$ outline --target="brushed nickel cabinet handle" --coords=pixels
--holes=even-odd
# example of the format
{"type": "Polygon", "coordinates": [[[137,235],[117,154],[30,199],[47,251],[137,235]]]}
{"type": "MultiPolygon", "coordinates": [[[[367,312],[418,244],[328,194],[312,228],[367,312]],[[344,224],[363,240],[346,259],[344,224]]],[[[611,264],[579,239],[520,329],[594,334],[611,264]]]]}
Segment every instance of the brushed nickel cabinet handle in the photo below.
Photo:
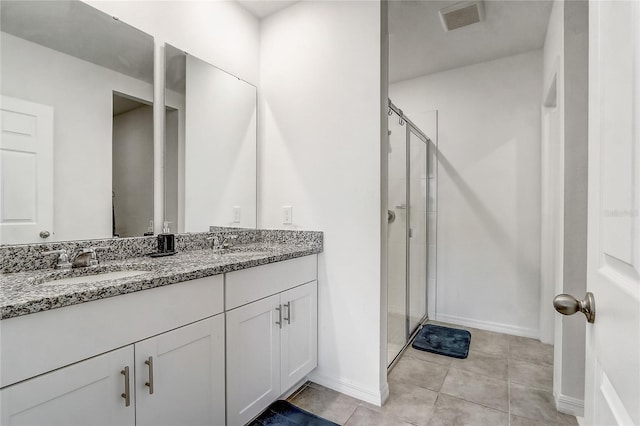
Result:
{"type": "Polygon", "coordinates": [[[285,319],[290,326],[291,322],[291,303],[290,301],[283,305],[287,308],[287,313],[285,319]]]}
{"type": "Polygon", "coordinates": [[[278,305],[278,307],[276,307],[276,309],[278,312],[278,321],[276,321],[276,324],[279,325],[280,330],[282,327],[282,305],[278,305]]]}
{"type": "Polygon", "coordinates": [[[145,362],[145,363],[148,367],[148,373],[149,381],[145,382],[145,386],[149,387],[149,394],[153,394],[154,393],[154,389],[153,368],[153,357],[150,356],[145,362]]]}
{"type": "Polygon", "coordinates": [[[125,384],[125,388],[124,393],[121,394],[121,397],[125,399],[125,407],[129,407],[131,402],[130,399],[130,376],[129,367],[125,366],[123,370],[121,370],[121,374],[124,375],[125,384]]]}

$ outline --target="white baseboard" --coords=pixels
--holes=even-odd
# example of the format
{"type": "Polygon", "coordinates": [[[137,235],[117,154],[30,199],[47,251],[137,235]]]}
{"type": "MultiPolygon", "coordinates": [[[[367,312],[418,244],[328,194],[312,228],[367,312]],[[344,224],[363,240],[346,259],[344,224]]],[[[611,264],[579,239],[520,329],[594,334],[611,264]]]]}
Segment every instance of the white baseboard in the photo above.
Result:
{"type": "Polygon", "coordinates": [[[505,324],[487,321],[484,321],[456,316],[441,314],[436,314],[436,321],[457,325],[470,327],[507,334],[531,338],[539,339],[539,331],[538,329],[515,326],[509,324],[505,324]]]}
{"type": "Polygon", "coordinates": [[[361,386],[359,386],[350,381],[343,380],[339,378],[330,377],[313,372],[308,377],[311,381],[341,393],[380,407],[389,396],[389,388],[386,382],[382,390],[375,390],[361,386]]]}
{"type": "Polygon", "coordinates": [[[584,417],[584,400],[562,395],[555,396],[556,409],[560,412],[578,417],[584,417]]]}

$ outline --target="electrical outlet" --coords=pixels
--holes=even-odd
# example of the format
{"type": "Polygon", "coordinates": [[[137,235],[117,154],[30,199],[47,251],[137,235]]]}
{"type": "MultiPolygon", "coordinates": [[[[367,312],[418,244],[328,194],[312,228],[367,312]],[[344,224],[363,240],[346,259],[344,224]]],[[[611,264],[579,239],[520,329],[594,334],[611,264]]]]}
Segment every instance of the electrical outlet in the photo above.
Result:
{"type": "Polygon", "coordinates": [[[240,223],[241,221],[241,207],[239,206],[234,206],[233,209],[233,223],[240,223]]]}
{"type": "Polygon", "coordinates": [[[282,210],[283,218],[283,224],[288,225],[292,224],[292,207],[290,206],[283,206],[283,212],[282,210]]]}

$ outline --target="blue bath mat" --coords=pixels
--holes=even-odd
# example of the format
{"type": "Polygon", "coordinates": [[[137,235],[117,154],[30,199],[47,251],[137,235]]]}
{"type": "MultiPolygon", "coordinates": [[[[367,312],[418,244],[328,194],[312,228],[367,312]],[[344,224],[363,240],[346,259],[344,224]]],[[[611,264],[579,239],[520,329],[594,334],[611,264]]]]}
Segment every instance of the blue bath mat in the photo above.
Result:
{"type": "Polygon", "coordinates": [[[416,349],[456,358],[463,359],[467,358],[469,350],[471,335],[468,331],[439,326],[431,324],[426,324],[419,332],[413,342],[412,347],[416,349]]]}
{"type": "Polygon", "coordinates": [[[247,426],[335,426],[339,425],[301,409],[284,400],[278,400],[273,403],[252,422],[247,426]]]}

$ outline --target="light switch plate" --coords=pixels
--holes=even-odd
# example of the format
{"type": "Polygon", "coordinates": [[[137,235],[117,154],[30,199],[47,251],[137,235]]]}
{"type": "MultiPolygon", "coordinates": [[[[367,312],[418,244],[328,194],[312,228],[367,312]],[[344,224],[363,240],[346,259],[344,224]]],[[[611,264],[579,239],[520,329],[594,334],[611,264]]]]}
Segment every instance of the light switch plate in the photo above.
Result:
{"type": "Polygon", "coordinates": [[[292,224],[292,206],[283,206],[283,212],[282,210],[283,216],[283,224],[292,224]]]}

